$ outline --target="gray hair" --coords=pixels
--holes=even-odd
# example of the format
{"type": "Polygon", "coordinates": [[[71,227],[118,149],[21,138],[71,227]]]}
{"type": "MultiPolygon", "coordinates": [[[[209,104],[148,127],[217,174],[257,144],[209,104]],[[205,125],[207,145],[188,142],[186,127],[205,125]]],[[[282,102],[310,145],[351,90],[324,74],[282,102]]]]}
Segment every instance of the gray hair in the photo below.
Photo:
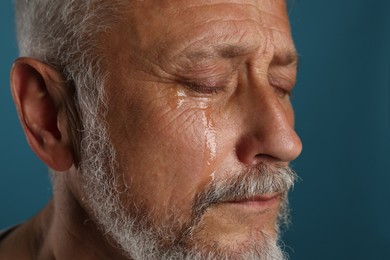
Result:
{"type": "Polygon", "coordinates": [[[81,65],[85,65],[89,62],[98,62],[94,53],[98,48],[97,35],[105,31],[110,29],[115,20],[114,19],[117,6],[112,1],[92,0],[63,0],[59,1],[47,0],[15,0],[15,6],[17,33],[20,55],[25,56],[33,57],[43,61],[63,71],[65,76],[72,79],[77,78],[78,69],[81,65]]]}
{"type": "MultiPolygon", "coordinates": [[[[120,1],[92,0],[15,0],[15,7],[18,43],[20,55],[34,58],[50,65],[57,69],[64,77],[68,93],[70,93],[73,104],[69,106],[65,104],[65,111],[70,122],[70,134],[75,146],[78,146],[81,141],[79,132],[94,126],[85,124],[83,118],[105,114],[103,83],[107,74],[102,69],[102,46],[99,37],[111,28],[119,19],[117,13],[120,8],[120,1]],[[84,125],[80,126],[81,121],[84,125]]],[[[79,147],[74,147],[78,154],[79,147]]]]}

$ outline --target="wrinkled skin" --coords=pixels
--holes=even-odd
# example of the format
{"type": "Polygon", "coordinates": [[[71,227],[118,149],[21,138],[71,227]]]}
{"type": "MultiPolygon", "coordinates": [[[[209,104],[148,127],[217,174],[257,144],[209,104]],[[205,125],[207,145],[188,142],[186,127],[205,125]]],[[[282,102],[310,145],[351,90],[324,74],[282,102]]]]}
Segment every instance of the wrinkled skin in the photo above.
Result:
{"type": "MultiPolygon", "coordinates": [[[[296,81],[297,57],[292,39],[284,0],[188,1],[133,1],[118,14],[119,25],[102,32],[100,52],[103,62],[101,70],[108,73],[105,84],[106,103],[108,111],[105,118],[109,136],[116,153],[116,189],[120,197],[120,205],[131,215],[135,210],[133,202],[137,202],[138,211],[148,214],[150,225],[160,227],[170,222],[173,212],[178,224],[190,219],[195,197],[205,189],[211,180],[220,180],[241,174],[260,164],[285,166],[300,154],[302,147],[300,140],[294,130],[294,117],[289,95],[296,81]]],[[[78,164],[68,132],[69,119],[58,109],[65,87],[61,73],[41,62],[30,58],[17,60],[12,70],[11,81],[13,94],[21,121],[30,145],[37,155],[51,168],[57,171],[54,198],[42,212],[16,230],[0,244],[0,259],[27,259],[32,256],[42,259],[126,259],[127,257],[97,224],[96,217],[85,199],[88,195],[77,168],[78,164]]],[[[231,248],[251,242],[261,243],[261,237],[253,236],[253,231],[276,238],[276,224],[281,198],[278,194],[263,194],[274,199],[268,200],[256,198],[252,200],[229,201],[207,208],[194,232],[194,238],[199,245],[217,245],[221,248],[231,248]]]]}
{"type": "MultiPolygon", "coordinates": [[[[296,72],[296,55],[290,32],[285,1],[141,1],[136,3],[124,15],[125,19],[121,27],[111,32],[107,67],[112,68],[107,89],[109,110],[107,118],[111,140],[116,150],[119,163],[119,172],[123,174],[125,184],[131,188],[131,199],[143,200],[146,210],[156,212],[156,226],[162,221],[164,213],[174,208],[180,212],[183,219],[189,216],[194,197],[212,179],[237,174],[246,167],[260,163],[277,164],[286,164],[297,157],[301,150],[301,143],[293,129],[294,121],[293,111],[288,94],[295,84],[296,72]]],[[[201,238],[219,241],[224,245],[246,239],[250,229],[260,229],[270,234],[274,233],[278,204],[272,204],[268,208],[229,204],[209,209],[203,219],[205,228],[197,235],[201,238]]],[[[126,202],[131,208],[131,201],[126,202]]]]}

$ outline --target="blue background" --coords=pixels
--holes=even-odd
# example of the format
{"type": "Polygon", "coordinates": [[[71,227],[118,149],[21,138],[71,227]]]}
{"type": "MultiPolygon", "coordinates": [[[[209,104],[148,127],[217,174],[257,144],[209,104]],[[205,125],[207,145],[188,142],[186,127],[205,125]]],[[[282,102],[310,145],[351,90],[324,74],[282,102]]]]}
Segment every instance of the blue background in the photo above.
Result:
{"type": "MultiPolygon", "coordinates": [[[[390,113],[390,1],[347,0],[335,1],[295,0],[290,12],[294,38],[302,59],[298,82],[293,100],[296,112],[297,130],[303,140],[304,148],[302,156],[292,164],[302,178],[291,195],[293,224],[283,237],[292,260],[368,259],[372,260],[389,259],[390,251],[390,113]]],[[[9,88],[9,73],[13,60],[17,57],[11,0],[0,2],[0,24],[1,28],[0,53],[0,229],[22,221],[32,216],[43,207],[49,198],[51,190],[46,168],[29,149],[17,118],[9,88]]]]}

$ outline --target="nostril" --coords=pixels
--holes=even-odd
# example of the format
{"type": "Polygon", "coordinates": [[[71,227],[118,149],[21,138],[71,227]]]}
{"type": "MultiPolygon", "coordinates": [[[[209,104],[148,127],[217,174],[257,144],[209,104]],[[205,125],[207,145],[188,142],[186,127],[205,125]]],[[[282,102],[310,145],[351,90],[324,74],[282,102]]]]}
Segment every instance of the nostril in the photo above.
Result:
{"type": "Polygon", "coordinates": [[[265,134],[261,137],[257,135],[247,135],[239,140],[239,141],[236,145],[236,154],[239,161],[246,165],[252,165],[264,162],[272,163],[279,162],[289,162],[297,158],[301,152],[302,148],[302,143],[294,130],[290,129],[289,131],[282,131],[276,134],[275,133],[269,134],[265,134]]]}
{"type": "Polygon", "coordinates": [[[252,141],[250,137],[247,136],[240,139],[236,146],[236,153],[238,160],[242,163],[246,165],[251,165],[253,161],[253,158],[256,157],[257,153],[253,153],[257,150],[255,150],[253,139],[252,141]]]}
{"type": "Polygon", "coordinates": [[[242,163],[246,165],[254,165],[263,162],[272,163],[270,162],[281,161],[278,158],[268,153],[266,149],[262,149],[263,147],[260,140],[256,139],[255,135],[251,137],[249,136],[245,136],[247,137],[242,138],[236,147],[236,153],[238,160],[242,163]]]}
{"type": "Polygon", "coordinates": [[[267,154],[257,154],[254,159],[255,163],[257,164],[261,162],[271,162],[280,161],[279,159],[273,156],[271,156],[267,154]]]}

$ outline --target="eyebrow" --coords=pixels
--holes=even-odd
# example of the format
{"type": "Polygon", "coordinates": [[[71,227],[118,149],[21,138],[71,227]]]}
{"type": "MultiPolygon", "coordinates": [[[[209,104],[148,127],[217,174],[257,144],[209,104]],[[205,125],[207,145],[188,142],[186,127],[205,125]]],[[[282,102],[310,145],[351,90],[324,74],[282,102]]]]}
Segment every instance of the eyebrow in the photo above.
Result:
{"type": "Polygon", "coordinates": [[[242,46],[227,44],[221,44],[223,45],[211,46],[208,48],[192,51],[191,51],[185,55],[185,56],[191,60],[211,59],[220,58],[230,59],[248,54],[256,48],[251,48],[248,46],[242,46]]]}
{"type": "MultiPolygon", "coordinates": [[[[231,59],[247,55],[252,52],[256,50],[258,46],[253,47],[251,46],[241,46],[229,44],[221,44],[223,45],[211,46],[209,48],[191,51],[184,55],[185,58],[192,63],[192,62],[199,63],[205,62],[209,60],[220,59],[231,59]]],[[[298,54],[295,49],[291,49],[279,53],[275,53],[275,56],[273,57],[272,64],[285,66],[294,65],[298,67],[300,59],[298,54]]]]}
{"type": "Polygon", "coordinates": [[[294,65],[299,68],[299,64],[301,59],[299,55],[296,51],[295,49],[281,53],[275,55],[272,61],[273,64],[289,66],[287,65],[294,65]]]}

